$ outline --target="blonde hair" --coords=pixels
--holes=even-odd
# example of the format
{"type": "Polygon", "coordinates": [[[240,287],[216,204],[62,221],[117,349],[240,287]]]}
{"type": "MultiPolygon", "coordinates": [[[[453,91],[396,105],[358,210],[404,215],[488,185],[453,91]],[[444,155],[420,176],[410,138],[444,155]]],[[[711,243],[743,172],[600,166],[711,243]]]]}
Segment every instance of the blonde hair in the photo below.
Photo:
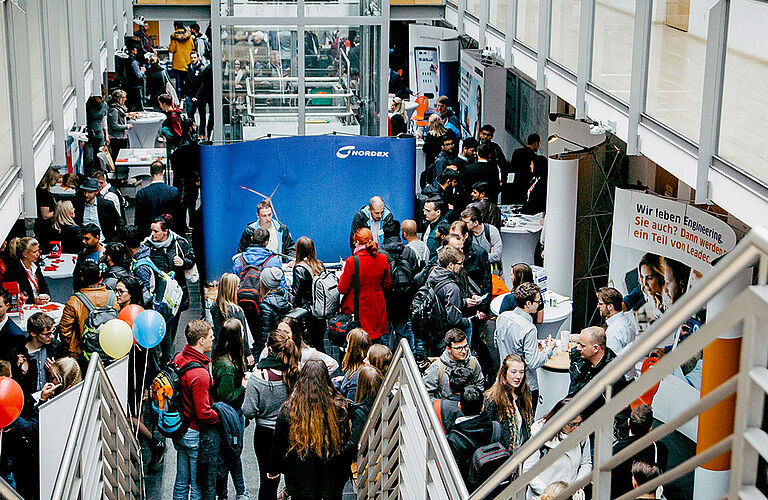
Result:
{"type": "Polygon", "coordinates": [[[64,226],[71,226],[76,224],[70,213],[73,208],[73,203],[69,200],[62,200],[56,203],[54,212],[53,223],[53,228],[60,232],[64,226]]]}
{"type": "Polygon", "coordinates": [[[405,107],[402,98],[398,97],[394,97],[393,100],[392,111],[393,113],[402,115],[407,121],[407,115],[405,107]]]}
{"type": "Polygon", "coordinates": [[[37,187],[41,189],[47,190],[54,186],[61,175],[58,171],[51,167],[48,168],[41,179],[37,187]]]}
{"type": "Polygon", "coordinates": [[[8,245],[9,249],[9,253],[11,257],[17,259],[21,259],[28,250],[34,246],[39,245],[38,240],[32,237],[26,237],[20,238],[16,237],[11,240],[8,245]]]}
{"type": "Polygon", "coordinates": [[[544,490],[539,498],[541,500],[550,500],[556,497],[560,493],[566,489],[570,486],[565,482],[561,481],[555,481],[547,486],[544,490]]]}
{"type": "Polygon", "coordinates": [[[117,102],[120,98],[127,97],[127,93],[123,90],[119,89],[115,89],[111,94],[109,100],[110,104],[112,102],[117,102]]]}
{"type": "Polygon", "coordinates": [[[228,318],[228,306],[233,305],[237,306],[237,291],[240,283],[240,279],[237,275],[230,273],[224,273],[219,282],[217,295],[215,303],[224,318],[228,318]]]}
{"type": "Polygon", "coordinates": [[[429,134],[435,136],[440,137],[446,134],[447,130],[445,127],[441,118],[437,113],[433,113],[429,119],[429,134]]]}
{"type": "Polygon", "coordinates": [[[65,357],[57,360],[54,364],[54,368],[58,371],[61,381],[62,386],[59,391],[64,391],[74,386],[82,380],[81,370],[76,360],[70,357],[65,357]]]}

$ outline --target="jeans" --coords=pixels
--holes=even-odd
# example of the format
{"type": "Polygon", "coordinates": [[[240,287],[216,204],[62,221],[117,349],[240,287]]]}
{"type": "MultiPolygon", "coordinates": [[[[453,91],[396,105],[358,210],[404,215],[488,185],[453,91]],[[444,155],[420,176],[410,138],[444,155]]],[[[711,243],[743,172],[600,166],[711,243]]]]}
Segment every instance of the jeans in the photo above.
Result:
{"type": "Polygon", "coordinates": [[[199,442],[199,431],[189,428],[184,436],[173,441],[175,447],[177,451],[177,467],[176,476],[173,493],[173,500],[186,500],[189,493],[190,500],[200,500],[202,496],[197,484],[197,461],[199,442]]]}
{"type": "Polygon", "coordinates": [[[414,356],[421,357],[425,357],[425,348],[426,348],[424,340],[418,336],[414,336],[414,342],[413,340],[414,350],[414,356]]]}
{"type": "Polygon", "coordinates": [[[389,347],[389,334],[387,333],[375,339],[371,339],[371,344],[380,344],[389,347]]]}
{"type": "MultiPolygon", "coordinates": [[[[231,475],[237,496],[242,496],[246,495],[246,491],[243,472],[242,461],[240,456],[234,457],[227,453],[221,453],[220,458],[228,474],[218,475],[217,480],[216,489],[218,498],[223,499],[227,499],[227,481],[228,475],[231,475]]],[[[246,422],[241,410],[239,413],[241,422],[244,426],[246,422]]]]}
{"type": "Polygon", "coordinates": [[[406,318],[395,322],[390,322],[389,325],[388,335],[392,335],[394,332],[394,338],[396,339],[395,350],[400,339],[406,339],[413,353],[415,353],[415,344],[414,335],[411,329],[410,318],[406,318]]]}

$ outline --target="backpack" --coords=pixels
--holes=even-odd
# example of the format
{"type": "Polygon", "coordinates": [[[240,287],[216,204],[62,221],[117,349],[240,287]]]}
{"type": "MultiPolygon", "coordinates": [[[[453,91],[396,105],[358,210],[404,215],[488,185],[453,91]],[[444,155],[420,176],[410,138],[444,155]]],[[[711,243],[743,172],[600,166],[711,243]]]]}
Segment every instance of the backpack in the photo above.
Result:
{"type": "MultiPolygon", "coordinates": [[[[310,311],[313,317],[320,319],[327,319],[336,315],[338,311],[340,303],[340,294],[338,291],[338,284],[339,280],[335,273],[331,271],[324,271],[318,275],[313,275],[312,282],[310,311]]],[[[311,267],[304,265],[312,274],[311,267]]]]}
{"type": "Polygon", "coordinates": [[[471,484],[479,485],[489,478],[506,460],[510,458],[510,452],[500,443],[501,437],[501,425],[498,421],[493,421],[493,432],[490,444],[477,448],[473,454],[470,464],[468,479],[471,484]]]}
{"type": "MultiPolygon", "coordinates": [[[[438,390],[440,389],[442,380],[445,375],[447,366],[438,358],[435,362],[438,363],[438,382],[437,384],[438,390]]],[[[468,366],[474,373],[477,368],[477,358],[470,353],[469,357],[468,366]]]]}
{"type": "Polygon", "coordinates": [[[390,293],[392,297],[399,298],[405,298],[409,297],[414,285],[414,275],[413,270],[401,253],[397,254],[391,254],[393,258],[389,262],[391,281],[390,293]]]}
{"type": "Polygon", "coordinates": [[[189,424],[189,420],[182,411],[181,388],[181,378],[184,373],[195,368],[205,368],[200,362],[192,361],[179,368],[173,360],[153,379],[150,394],[153,409],[158,416],[158,429],[163,436],[174,439],[182,437],[187,431],[189,424]]]}
{"type": "Polygon", "coordinates": [[[422,190],[428,185],[433,183],[434,179],[434,175],[435,167],[434,162],[425,168],[425,170],[420,174],[419,183],[422,190]]]}
{"type": "Polygon", "coordinates": [[[239,274],[240,280],[240,284],[237,291],[237,299],[238,305],[246,312],[253,312],[260,314],[261,293],[260,288],[260,276],[268,261],[278,256],[273,254],[262,263],[258,265],[245,265],[239,274]]]}
{"type": "Polygon", "coordinates": [[[175,316],[181,306],[183,298],[183,290],[179,284],[172,275],[160,270],[152,260],[148,257],[144,257],[133,262],[131,266],[132,271],[141,266],[145,265],[151,268],[153,272],[154,281],[150,284],[150,290],[152,295],[153,309],[163,314],[169,312],[171,317],[175,316]]]}
{"type": "Polygon", "coordinates": [[[431,343],[438,343],[440,339],[444,336],[447,328],[447,314],[445,306],[437,296],[437,292],[449,282],[447,281],[434,287],[429,281],[418,289],[411,303],[410,309],[411,315],[411,327],[413,332],[417,337],[422,339],[431,343]]]}
{"type": "Polygon", "coordinates": [[[118,317],[118,312],[114,307],[116,297],[113,291],[108,290],[108,297],[105,306],[95,306],[91,300],[82,292],[78,292],[74,294],[85,306],[88,310],[88,314],[85,320],[82,336],[82,347],[85,358],[89,360],[92,353],[96,352],[106,364],[113,359],[105,353],[100,346],[99,337],[101,327],[107,322],[118,317]]]}

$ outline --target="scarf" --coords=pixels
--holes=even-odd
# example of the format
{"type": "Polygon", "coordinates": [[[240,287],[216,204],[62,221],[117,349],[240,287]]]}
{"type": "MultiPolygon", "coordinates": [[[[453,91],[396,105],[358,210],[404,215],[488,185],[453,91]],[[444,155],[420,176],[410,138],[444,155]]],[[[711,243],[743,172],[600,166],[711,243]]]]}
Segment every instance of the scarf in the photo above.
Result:
{"type": "Polygon", "coordinates": [[[285,365],[278,359],[276,354],[270,353],[267,357],[263,358],[258,362],[257,367],[259,369],[271,369],[283,371],[285,369],[285,365]]]}

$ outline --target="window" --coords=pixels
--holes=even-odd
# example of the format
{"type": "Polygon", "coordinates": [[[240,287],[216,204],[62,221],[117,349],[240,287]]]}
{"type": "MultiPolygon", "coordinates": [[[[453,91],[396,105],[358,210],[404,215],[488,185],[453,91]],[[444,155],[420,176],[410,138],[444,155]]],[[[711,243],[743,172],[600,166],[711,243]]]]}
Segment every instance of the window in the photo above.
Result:
{"type": "Polygon", "coordinates": [[[552,14],[550,52],[549,57],[573,72],[577,73],[578,63],[579,31],[580,12],[581,5],[579,0],[552,0],[552,14]]]}
{"type": "Polygon", "coordinates": [[[536,50],[538,46],[539,5],[539,0],[518,0],[517,31],[517,39],[526,45],[536,50]]]}
{"type": "Polygon", "coordinates": [[[7,57],[6,34],[6,29],[4,9],[0,9],[0,177],[4,176],[8,171],[14,162],[13,141],[11,130],[11,118],[10,95],[8,73],[9,66],[7,57]]]}
{"type": "Polygon", "coordinates": [[[608,5],[602,2],[597,2],[595,6],[595,21],[592,72],[592,82],[605,91],[626,103],[629,103],[634,23],[634,3],[608,5]]]}
{"type": "Polygon", "coordinates": [[[30,92],[33,130],[37,130],[48,118],[47,111],[46,80],[43,61],[45,56],[44,49],[44,37],[49,36],[42,28],[41,0],[28,0],[26,6],[26,15],[28,40],[30,81],[30,92]]]}

